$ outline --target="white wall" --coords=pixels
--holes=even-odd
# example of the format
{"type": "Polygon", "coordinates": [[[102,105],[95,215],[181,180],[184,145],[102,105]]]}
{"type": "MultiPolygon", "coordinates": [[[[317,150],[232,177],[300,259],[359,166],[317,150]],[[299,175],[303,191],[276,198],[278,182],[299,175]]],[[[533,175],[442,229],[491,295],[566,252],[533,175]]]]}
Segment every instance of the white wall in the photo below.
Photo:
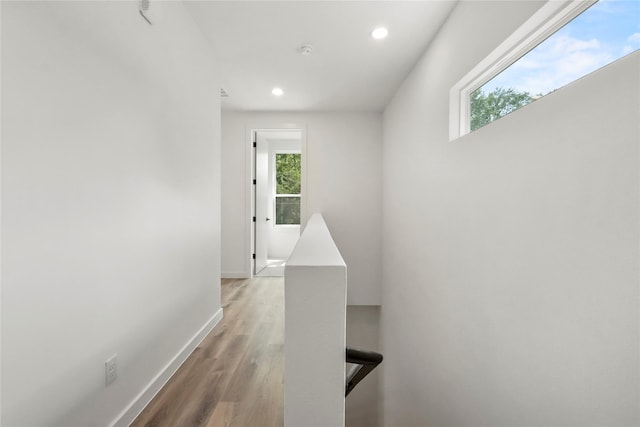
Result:
{"type": "Polygon", "coordinates": [[[245,129],[260,128],[283,128],[301,126],[305,129],[307,166],[306,177],[306,212],[323,214],[332,235],[348,266],[348,305],[376,305],[380,303],[381,245],[381,115],[377,113],[257,113],[222,111],[223,174],[222,191],[222,275],[249,274],[248,259],[250,253],[248,219],[250,215],[247,193],[250,189],[246,158],[250,153],[245,129]]]}
{"type": "Polygon", "coordinates": [[[638,53],[589,76],[455,142],[448,143],[448,92],[450,87],[526,19],[541,3],[511,2],[461,2],[384,113],[384,273],[383,299],[381,319],[384,358],[384,426],[637,426],[640,422],[638,249],[639,179],[638,171],[640,60],[638,53]]]}
{"type": "Polygon", "coordinates": [[[2,2],[2,424],[8,426],[103,426],[112,422],[203,327],[210,327],[220,309],[219,190],[219,88],[207,46],[180,2],[152,3],[154,26],[147,25],[139,14],[135,2],[2,2]],[[104,361],[114,353],[118,353],[120,377],[106,389],[104,383],[104,361]]]}
{"type": "Polygon", "coordinates": [[[268,259],[273,260],[285,260],[289,257],[295,246],[300,235],[300,226],[292,225],[287,225],[285,226],[272,226],[269,235],[268,259]]]}

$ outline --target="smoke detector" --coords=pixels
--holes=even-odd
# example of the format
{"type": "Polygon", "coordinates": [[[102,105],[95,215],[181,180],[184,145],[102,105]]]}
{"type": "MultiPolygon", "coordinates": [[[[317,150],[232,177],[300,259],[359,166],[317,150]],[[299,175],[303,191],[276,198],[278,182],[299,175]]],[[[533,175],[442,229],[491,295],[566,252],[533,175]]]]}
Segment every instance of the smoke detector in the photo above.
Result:
{"type": "Polygon", "coordinates": [[[305,55],[305,56],[311,54],[313,47],[311,44],[305,44],[301,46],[300,46],[298,50],[300,54],[305,55]]]}

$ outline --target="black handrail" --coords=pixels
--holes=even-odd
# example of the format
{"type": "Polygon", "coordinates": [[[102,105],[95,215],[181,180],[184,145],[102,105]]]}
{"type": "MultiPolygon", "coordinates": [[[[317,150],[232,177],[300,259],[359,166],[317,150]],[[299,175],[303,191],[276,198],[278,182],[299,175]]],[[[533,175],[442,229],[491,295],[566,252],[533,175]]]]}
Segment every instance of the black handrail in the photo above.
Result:
{"type": "Polygon", "coordinates": [[[354,389],[357,384],[382,362],[383,356],[377,352],[365,351],[347,347],[346,350],[346,362],[349,363],[359,365],[349,372],[346,379],[346,383],[345,398],[354,389]]]}

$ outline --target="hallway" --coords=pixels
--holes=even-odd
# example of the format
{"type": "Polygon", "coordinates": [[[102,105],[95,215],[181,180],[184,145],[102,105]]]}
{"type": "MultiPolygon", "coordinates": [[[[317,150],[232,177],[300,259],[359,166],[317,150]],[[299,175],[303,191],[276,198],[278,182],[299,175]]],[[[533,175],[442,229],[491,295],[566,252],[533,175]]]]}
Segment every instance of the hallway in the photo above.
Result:
{"type": "Polygon", "coordinates": [[[283,426],[284,319],[284,280],[281,276],[249,279],[223,279],[221,288],[224,318],[197,348],[168,383],[133,423],[131,427],[154,426],[188,427],[255,426],[270,427],[283,426]]]}
{"type": "MultiPolygon", "coordinates": [[[[305,282],[315,293],[300,304],[288,299],[300,289],[279,277],[221,280],[254,277],[256,261],[287,258],[285,251],[257,250],[254,222],[295,226],[256,212],[257,174],[258,131],[300,131],[300,193],[269,191],[266,198],[277,214],[277,198],[300,198],[300,229],[320,212],[346,267],[346,345],[382,353],[385,361],[343,402],[346,427],[471,426],[640,426],[640,125],[640,0],[246,1],[16,1],[0,0],[1,55],[0,340],[0,425],[8,427],[158,426],[163,427],[281,427],[289,413],[303,407],[284,397],[322,388],[306,375],[319,371],[304,351],[299,365],[285,351],[334,349],[330,406],[309,398],[300,418],[342,412],[337,339],[330,347],[317,339],[344,330],[326,319],[342,299],[319,305],[328,288],[320,274],[305,282]],[[506,70],[528,70],[516,81],[507,78],[506,70]],[[556,88],[521,85],[531,79],[556,88]],[[309,326],[332,326],[322,336],[309,326]],[[373,38],[382,24],[388,38],[373,38]],[[297,310],[311,321],[303,322],[291,315],[297,310]],[[290,388],[290,378],[305,379],[290,388]],[[573,83],[555,81],[573,75],[573,83]]],[[[292,152],[269,147],[268,161],[292,152]]]]}

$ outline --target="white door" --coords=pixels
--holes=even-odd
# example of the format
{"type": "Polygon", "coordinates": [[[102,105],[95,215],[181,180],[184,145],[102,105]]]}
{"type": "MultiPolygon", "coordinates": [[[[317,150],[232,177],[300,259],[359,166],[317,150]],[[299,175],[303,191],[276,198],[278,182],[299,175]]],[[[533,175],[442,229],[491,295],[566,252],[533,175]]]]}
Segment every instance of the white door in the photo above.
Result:
{"type": "Polygon", "coordinates": [[[268,143],[265,137],[265,133],[257,131],[255,140],[256,144],[255,151],[255,177],[256,181],[255,190],[255,253],[254,274],[257,274],[267,266],[268,237],[271,219],[268,216],[268,209],[270,201],[269,186],[269,160],[268,143]]]}

